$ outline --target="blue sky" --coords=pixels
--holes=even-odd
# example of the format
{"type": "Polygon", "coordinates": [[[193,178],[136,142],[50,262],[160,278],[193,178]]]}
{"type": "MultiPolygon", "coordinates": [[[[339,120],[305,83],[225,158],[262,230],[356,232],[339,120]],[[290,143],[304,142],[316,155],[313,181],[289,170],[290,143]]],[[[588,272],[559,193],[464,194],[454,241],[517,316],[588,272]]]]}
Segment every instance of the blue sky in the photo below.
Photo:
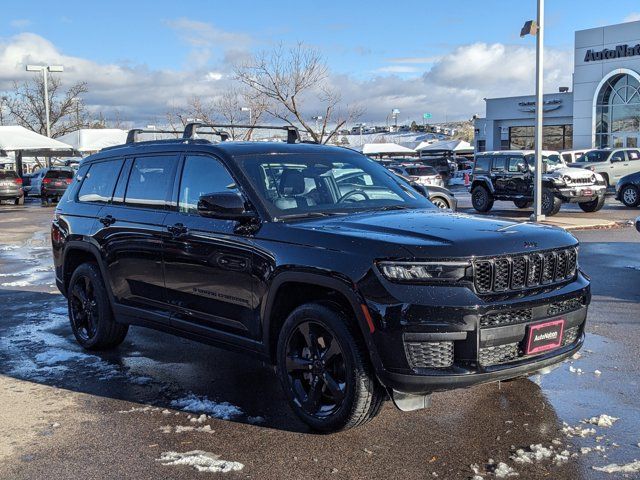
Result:
{"type": "MultiPolygon", "coordinates": [[[[453,117],[482,112],[481,98],[501,93],[501,72],[484,72],[480,81],[466,68],[454,61],[468,48],[477,48],[477,58],[487,54],[500,66],[500,58],[530,58],[534,41],[532,37],[520,39],[518,34],[523,21],[535,17],[536,0],[500,1],[369,1],[277,2],[255,1],[232,2],[180,1],[131,2],[117,1],[92,2],[86,1],[59,1],[54,9],[51,2],[22,1],[3,3],[0,25],[0,54],[18,43],[30,59],[46,61],[48,56],[61,58],[71,65],[85,61],[107,69],[123,69],[133,92],[136,72],[142,72],[140,88],[157,77],[160,83],[166,82],[168,96],[177,101],[184,98],[170,83],[166,76],[186,80],[191,72],[219,72],[224,76],[234,55],[272,47],[279,42],[290,44],[301,41],[320,50],[326,59],[335,83],[352,95],[364,89],[380,93],[381,98],[368,115],[377,116],[388,109],[393,96],[407,96],[399,101],[409,116],[427,108],[442,116],[447,109],[453,117]],[[464,100],[468,108],[446,99],[448,85],[463,92],[473,90],[477,101],[464,100]],[[438,99],[421,96],[416,82],[426,82],[425,89],[438,93],[438,99]],[[28,52],[28,42],[34,43],[33,52],[28,52]],[[411,101],[419,104],[413,109],[411,101]]],[[[574,30],[621,22],[640,11],[638,1],[615,0],[615,8],[606,8],[602,1],[548,0],[546,43],[551,52],[549,90],[555,90],[559,83],[570,81],[574,30]]],[[[533,78],[525,69],[515,81],[507,74],[503,80],[504,94],[528,93],[533,78]]],[[[105,89],[119,89],[103,82],[93,86],[88,78],[96,108],[115,108],[116,96],[110,100],[105,89]]],[[[120,109],[135,117],[135,101],[129,106],[120,94],[120,109]]],[[[10,78],[12,73],[0,72],[0,91],[10,78]]],[[[357,101],[370,103],[364,94],[357,101]]],[[[23,73],[16,71],[15,78],[23,78],[23,73]]],[[[149,116],[153,112],[147,108],[144,115],[149,116]]],[[[79,79],[71,73],[66,78],[79,79]]]]}

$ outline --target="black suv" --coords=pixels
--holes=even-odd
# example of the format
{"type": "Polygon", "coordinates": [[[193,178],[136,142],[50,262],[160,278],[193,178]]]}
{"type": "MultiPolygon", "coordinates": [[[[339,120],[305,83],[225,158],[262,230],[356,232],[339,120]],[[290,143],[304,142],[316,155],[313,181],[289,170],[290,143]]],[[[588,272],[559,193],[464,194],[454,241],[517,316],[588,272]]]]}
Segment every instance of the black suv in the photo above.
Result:
{"type": "MultiPolygon", "coordinates": [[[[519,208],[527,208],[532,205],[534,193],[534,178],[533,173],[535,166],[534,153],[530,151],[497,151],[495,152],[484,152],[476,155],[471,186],[472,205],[478,212],[486,212],[492,209],[495,200],[510,200],[519,208]]],[[[542,199],[542,213],[548,217],[559,213],[562,203],[577,203],[584,212],[593,212],[600,210],[605,204],[606,183],[601,175],[584,169],[567,168],[557,152],[543,152],[542,199]]]]}
{"type": "MultiPolygon", "coordinates": [[[[74,181],[58,205],[51,229],[57,286],[67,298],[71,325],[79,344],[88,349],[112,349],[124,340],[129,324],[145,326],[252,355],[275,365],[290,404],[302,421],[323,432],[358,426],[374,416],[388,395],[402,411],[425,407],[432,392],[523,376],[549,369],[577,351],[582,346],[591,284],[578,268],[576,239],[563,230],[452,213],[437,208],[404,181],[360,153],[339,147],[300,143],[294,129],[288,129],[288,142],[211,142],[201,138],[203,130],[214,126],[188,125],[182,139],[141,142],[108,148],[83,160],[74,181]]],[[[215,132],[224,140],[228,136],[216,126],[215,132]]]]}

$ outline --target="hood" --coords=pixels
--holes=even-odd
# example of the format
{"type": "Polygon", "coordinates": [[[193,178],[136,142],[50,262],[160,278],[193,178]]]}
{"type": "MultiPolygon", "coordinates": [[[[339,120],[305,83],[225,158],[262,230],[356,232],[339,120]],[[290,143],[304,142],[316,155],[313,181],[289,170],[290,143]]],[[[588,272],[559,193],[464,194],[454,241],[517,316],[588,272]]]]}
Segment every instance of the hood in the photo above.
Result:
{"type": "Polygon", "coordinates": [[[528,223],[518,223],[499,220],[493,217],[482,217],[443,211],[438,209],[395,211],[355,214],[342,217],[330,217],[280,225],[286,228],[286,237],[295,238],[300,242],[335,250],[356,249],[357,254],[388,255],[399,257],[429,258],[443,258],[496,255],[518,253],[568,246],[577,244],[575,238],[563,230],[557,228],[528,223]]]}
{"type": "Polygon", "coordinates": [[[593,171],[582,168],[571,168],[565,167],[558,169],[554,170],[551,176],[557,178],[561,178],[567,176],[573,179],[578,179],[593,180],[595,176],[593,171]]]}

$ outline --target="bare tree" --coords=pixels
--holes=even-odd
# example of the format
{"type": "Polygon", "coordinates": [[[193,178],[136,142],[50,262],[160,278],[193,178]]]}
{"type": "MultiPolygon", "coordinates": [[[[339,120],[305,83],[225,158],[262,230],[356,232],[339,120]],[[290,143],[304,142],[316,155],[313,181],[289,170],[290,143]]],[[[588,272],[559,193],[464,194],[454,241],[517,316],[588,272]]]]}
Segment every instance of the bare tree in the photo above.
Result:
{"type": "MultiPolygon", "coordinates": [[[[51,136],[56,137],[66,134],[86,124],[87,120],[85,106],[80,96],[88,91],[86,82],[79,82],[69,87],[66,91],[62,91],[60,78],[49,76],[48,81],[49,116],[51,136]]],[[[46,135],[46,122],[44,94],[44,83],[42,77],[38,76],[23,83],[14,82],[13,92],[8,95],[6,102],[10,115],[18,124],[35,132],[46,135]]]]}
{"type": "Polygon", "coordinates": [[[267,99],[266,112],[271,115],[293,126],[301,126],[317,143],[328,143],[345,124],[358,118],[364,112],[359,108],[346,108],[346,112],[341,109],[342,98],[338,91],[329,87],[327,83],[327,66],[321,54],[316,50],[299,43],[295,47],[286,49],[281,45],[271,51],[259,53],[235,67],[235,78],[250,89],[255,94],[267,99]],[[309,119],[310,112],[304,110],[304,103],[311,99],[322,105],[321,110],[314,116],[323,118],[316,131],[309,119]]]}

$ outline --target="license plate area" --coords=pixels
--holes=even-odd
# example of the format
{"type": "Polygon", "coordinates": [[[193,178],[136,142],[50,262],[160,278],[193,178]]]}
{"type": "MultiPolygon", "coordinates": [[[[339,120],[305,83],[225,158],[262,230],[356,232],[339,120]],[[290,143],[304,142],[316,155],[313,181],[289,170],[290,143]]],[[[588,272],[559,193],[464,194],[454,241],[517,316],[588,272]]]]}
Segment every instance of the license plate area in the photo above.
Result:
{"type": "Polygon", "coordinates": [[[561,346],[565,324],[565,320],[561,318],[528,325],[527,334],[525,341],[525,355],[536,354],[552,350],[561,346]]]}
{"type": "Polygon", "coordinates": [[[585,189],[583,190],[582,191],[582,196],[591,196],[593,195],[593,191],[590,189],[585,189]]]}

